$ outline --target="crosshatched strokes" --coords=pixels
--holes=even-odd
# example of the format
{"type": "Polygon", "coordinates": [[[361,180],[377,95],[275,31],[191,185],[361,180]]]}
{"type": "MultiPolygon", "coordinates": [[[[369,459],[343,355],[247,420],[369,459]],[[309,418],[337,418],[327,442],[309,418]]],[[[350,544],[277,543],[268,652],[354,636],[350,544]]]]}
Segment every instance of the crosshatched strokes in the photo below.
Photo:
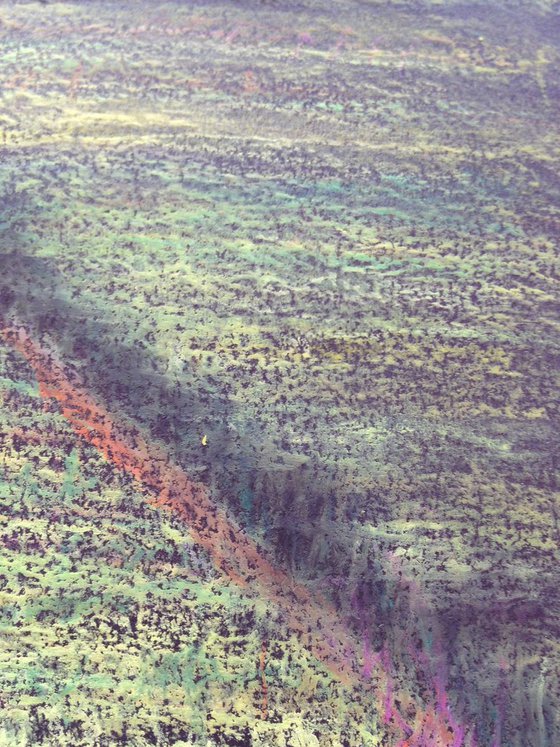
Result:
{"type": "Polygon", "coordinates": [[[1,398],[0,745],[253,745],[555,747],[560,741],[558,676],[558,460],[559,12],[550,2],[275,1],[135,3],[92,2],[4,2],[0,8],[0,234],[1,398]]]}

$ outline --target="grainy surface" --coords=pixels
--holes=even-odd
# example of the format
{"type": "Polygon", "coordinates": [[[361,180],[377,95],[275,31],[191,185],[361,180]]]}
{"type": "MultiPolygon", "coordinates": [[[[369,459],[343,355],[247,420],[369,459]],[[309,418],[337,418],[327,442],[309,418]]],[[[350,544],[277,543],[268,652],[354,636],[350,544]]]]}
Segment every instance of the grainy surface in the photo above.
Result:
{"type": "Polygon", "coordinates": [[[134,479],[94,442],[77,434],[57,397],[39,389],[41,375],[8,335],[1,348],[2,538],[0,609],[0,744],[13,745],[259,745],[555,747],[560,743],[558,543],[560,156],[560,7],[555,3],[355,2],[3,2],[0,8],[0,270],[0,311],[5,327],[20,329],[54,360],[119,422],[127,423],[205,489],[239,532],[231,547],[256,546],[309,594],[302,615],[326,595],[355,645],[352,682],[343,683],[310,644],[266,583],[237,585],[215,561],[220,548],[202,549],[180,515],[154,506],[153,482],[134,479]]]}

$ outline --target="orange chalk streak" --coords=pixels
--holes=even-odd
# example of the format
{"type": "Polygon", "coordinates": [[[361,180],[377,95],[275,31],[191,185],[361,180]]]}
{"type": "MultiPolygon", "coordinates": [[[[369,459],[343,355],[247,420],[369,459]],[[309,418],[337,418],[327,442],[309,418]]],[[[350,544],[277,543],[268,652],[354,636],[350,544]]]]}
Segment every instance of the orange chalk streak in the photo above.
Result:
{"type": "Polygon", "coordinates": [[[312,651],[343,682],[349,683],[359,671],[357,663],[348,659],[357,646],[337,617],[336,611],[326,599],[311,592],[269,561],[264,552],[212,499],[206,486],[193,480],[156,445],[147,442],[135,427],[115,422],[106,409],[95,401],[80,385],[66,375],[61,364],[54,360],[53,356],[34,342],[22,326],[17,329],[0,327],[4,338],[27,359],[34,371],[42,397],[56,399],[64,416],[78,435],[97,448],[111,463],[132,475],[151,494],[147,499],[152,506],[174,511],[184,519],[194,540],[208,551],[217,567],[240,587],[256,587],[261,595],[274,602],[285,615],[287,624],[312,651]],[[329,632],[329,637],[320,633],[322,629],[329,632]]]}
{"type": "MultiPolygon", "coordinates": [[[[253,587],[263,597],[274,603],[284,618],[285,623],[303,645],[343,684],[359,684],[362,691],[371,693],[381,711],[384,706],[384,695],[379,684],[385,678],[381,667],[376,679],[363,680],[360,674],[361,664],[360,648],[329,601],[296,581],[285,572],[273,565],[262,548],[240,528],[232,517],[215,503],[205,485],[192,479],[158,446],[145,440],[137,427],[128,424],[122,419],[117,423],[103,406],[97,403],[74,376],[66,373],[63,365],[52,354],[35,343],[23,326],[5,326],[0,319],[0,332],[8,343],[23,355],[32,367],[38,381],[41,397],[56,399],[62,413],[77,434],[101,452],[107,460],[134,477],[149,494],[148,501],[153,506],[174,512],[183,518],[193,539],[209,553],[218,569],[240,587],[253,587]]],[[[432,709],[417,707],[415,721],[416,735],[405,734],[410,747],[421,746],[461,747],[464,743],[456,740],[446,731],[447,721],[442,718],[439,724],[432,709]],[[434,742],[427,742],[425,727],[435,736],[434,742]]],[[[264,670],[266,663],[266,646],[263,642],[260,663],[263,697],[261,713],[264,719],[268,714],[268,699],[264,670]]],[[[386,727],[402,745],[403,733],[396,719],[386,727]]]]}

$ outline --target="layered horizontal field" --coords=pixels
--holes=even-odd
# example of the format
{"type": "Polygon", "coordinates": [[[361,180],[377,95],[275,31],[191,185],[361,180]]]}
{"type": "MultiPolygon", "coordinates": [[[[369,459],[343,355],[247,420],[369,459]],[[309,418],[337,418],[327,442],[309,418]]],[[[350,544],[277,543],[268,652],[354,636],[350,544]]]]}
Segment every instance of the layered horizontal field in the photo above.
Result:
{"type": "Polygon", "coordinates": [[[0,10],[0,73],[4,88],[0,125],[0,304],[7,335],[3,348],[4,488],[7,626],[1,637],[5,739],[32,744],[170,744],[403,745],[462,744],[554,747],[558,740],[558,432],[559,34],[559,10],[550,4],[361,2],[120,4],[100,1],[84,3],[5,3],[0,10]],[[186,517],[157,506],[159,487],[132,472],[103,445],[77,431],[65,410],[72,383],[115,424],[128,427],[181,476],[177,501],[192,483],[239,535],[204,547],[186,517]],[[331,623],[354,652],[342,683],[315,645],[320,632],[316,600],[324,600],[331,623]],[[247,572],[232,574],[256,547],[272,576],[299,589],[292,609],[265,583],[247,587],[247,572]],[[426,723],[431,710],[454,723],[446,738],[426,723]],[[53,630],[69,638],[77,637],[52,659],[53,630]],[[306,607],[310,638],[297,638],[299,607],[306,607]],[[79,726],[88,703],[96,704],[95,726],[79,726]],[[21,340],[43,351],[31,358],[21,340]]]}

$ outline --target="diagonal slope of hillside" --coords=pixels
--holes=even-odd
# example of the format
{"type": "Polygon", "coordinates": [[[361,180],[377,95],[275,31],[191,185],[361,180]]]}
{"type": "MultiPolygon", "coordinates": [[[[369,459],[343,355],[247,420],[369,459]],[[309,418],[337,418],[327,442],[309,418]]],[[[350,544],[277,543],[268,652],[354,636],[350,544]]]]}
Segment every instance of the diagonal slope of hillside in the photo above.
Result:
{"type": "Polygon", "coordinates": [[[410,747],[424,745],[459,747],[466,744],[465,730],[453,718],[441,682],[432,683],[435,691],[427,704],[416,702],[405,692],[399,692],[391,676],[391,664],[387,651],[375,657],[360,654],[358,644],[349,632],[335,609],[327,600],[291,578],[288,574],[271,563],[266,554],[215,502],[204,484],[193,481],[156,446],[146,441],[139,430],[132,425],[115,422],[108,411],[96,402],[49,352],[35,343],[23,325],[2,325],[2,333],[6,341],[27,359],[37,379],[42,398],[56,400],[64,416],[75,432],[102,453],[109,462],[130,474],[150,492],[150,504],[177,513],[187,523],[192,539],[209,553],[220,572],[242,587],[252,587],[279,609],[289,630],[296,634],[299,641],[339,679],[346,684],[367,689],[383,710],[382,718],[393,735],[394,744],[410,747]]]}
{"type": "Polygon", "coordinates": [[[192,538],[178,514],[149,506],[143,488],[126,473],[107,462],[94,447],[76,434],[53,400],[42,400],[35,378],[25,359],[0,340],[0,591],[0,744],[42,744],[48,747],[139,745],[199,744],[234,745],[251,743],[257,747],[284,747],[283,734],[291,733],[314,745],[314,732],[326,735],[321,744],[337,747],[347,739],[352,745],[374,732],[381,740],[383,732],[370,698],[337,682],[287,630],[275,609],[247,589],[242,590],[215,569],[210,557],[192,538]],[[266,719],[261,717],[264,697],[263,666],[268,687],[266,719]]]}

